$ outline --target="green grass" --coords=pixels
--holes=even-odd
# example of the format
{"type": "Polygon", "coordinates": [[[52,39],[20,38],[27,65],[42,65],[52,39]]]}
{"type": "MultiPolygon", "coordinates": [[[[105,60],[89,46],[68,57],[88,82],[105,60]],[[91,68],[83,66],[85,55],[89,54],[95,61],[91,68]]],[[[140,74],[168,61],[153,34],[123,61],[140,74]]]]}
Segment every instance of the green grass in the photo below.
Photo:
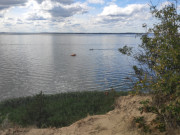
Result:
{"type": "Polygon", "coordinates": [[[40,128],[45,127],[60,127],[67,126],[78,120],[79,120],[87,116],[88,114],[91,115],[103,114],[113,109],[114,109],[114,101],[117,97],[127,95],[127,92],[118,92],[112,91],[107,95],[106,96],[105,92],[94,91],[92,92],[76,92],[64,93],[52,95],[45,95],[42,93],[36,95],[32,97],[24,97],[15,99],[11,99],[4,101],[0,103],[0,124],[2,124],[5,118],[6,119],[7,119],[7,115],[9,121],[15,124],[23,126],[33,126],[35,125],[40,128]]]}

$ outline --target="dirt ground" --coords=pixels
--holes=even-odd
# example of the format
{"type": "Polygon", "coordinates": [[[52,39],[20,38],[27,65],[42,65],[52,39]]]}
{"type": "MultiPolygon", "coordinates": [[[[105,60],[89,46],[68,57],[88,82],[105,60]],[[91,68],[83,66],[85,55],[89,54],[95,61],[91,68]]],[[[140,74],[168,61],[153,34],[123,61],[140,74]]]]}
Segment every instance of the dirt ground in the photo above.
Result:
{"type": "MultiPolygon", "coordinates": [[[[112,111],[111,111],[104,115],[100,115],[88,116],[85,118],[76,122],[73,124],[67,127],[59,128],[48,128],[44,129],[30,128],[9,128],[2,130],[0,130],[0,135],[138,135],[145,134],[136,128],[136,124],[132,122],[135,116],[144,116],[147,121],[151,121],[155,116],[154,114],[140,114],[139,110],[138,109],[140,106],[139,102],[142,100],[148,99],[149,98],[150,100],[150,97],[144,96],[126,96],[124,97],[119,97],[116,102],[115,104],[116,108],[112,111]]],[[[154,135],[163,135],[163,134],[156,131],[150,134],[154,135]]],[[[180,135],[180,131],[176,131],[176,132],[171,135],[180,135]]]]}

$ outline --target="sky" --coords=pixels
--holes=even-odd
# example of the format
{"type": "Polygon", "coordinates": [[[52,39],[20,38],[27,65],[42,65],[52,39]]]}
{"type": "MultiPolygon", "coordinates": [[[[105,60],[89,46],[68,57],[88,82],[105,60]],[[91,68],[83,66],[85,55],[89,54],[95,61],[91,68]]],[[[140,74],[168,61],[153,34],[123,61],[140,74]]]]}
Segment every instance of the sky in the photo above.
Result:
{"type": "Polygon", "coordinates": [[[160,8],[169,3],[167,0],[0,0],[0,32],[31,32],[35,33],[42,32],[83,33],[115,33],[138,32],[145,32],[145,28],[142,28],[142,24],[146,23],[148,27],[152,27],[157,20],[153,18],[150,12],[150,5],[156,5],[160,8]]]}

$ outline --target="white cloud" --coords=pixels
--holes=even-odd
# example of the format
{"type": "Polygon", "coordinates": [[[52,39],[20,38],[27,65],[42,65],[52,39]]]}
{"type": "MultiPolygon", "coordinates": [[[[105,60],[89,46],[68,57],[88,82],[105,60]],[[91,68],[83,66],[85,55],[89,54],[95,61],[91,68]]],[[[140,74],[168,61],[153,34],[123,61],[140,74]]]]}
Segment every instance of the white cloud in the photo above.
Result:
{"type": "Polygon", "coordinates": [[[97,4],[104,4],[104,0],[88,0],[88,3],[97,4]]]}
{"type": "Polygon", "coordinates": [[[0,0],[0,10],[2,10],[15,6],[19,6],[23,5],[28,1],[26,0],[0,0]]]}
{"type": "Polygon", "coordinates": [[[103,15],[108,16],[130,16],[134,14],[146,11],[148,7],[146,6],[148,5],[140,4],[134,4],[128,5],[128,6],[123,8],[119,7],[118,6],[114,4],[115,5],[110,5],[106,7],[104,7],[104,9],[102,13],[99,15],[105,16],[103,15]]]}
{"type": "Polygon", "coordinates": [[[25,6],[25,5],[28,0],[0,0],[0,18],[3,18],[6,12],[7,13],[12,7],[19,6],[25,6]]]}
{"type": "MultiPolygon", "coordinates": [[[[49,19],[49,14],[52,18],[56,17],[55,18],[61,17],[63,18],[72,16],[76,14],[82,14],[87,13],[89,8],[88,8],[87,4],[78,2],[74,3],[70,3],[72,4],[69,3],[73,1],[71,0],[66,1],[64,0],[45,0],[40,3],[41,4],[35,3],[32,1],[28,4],[31,5],[28,7],[32,9],[31,11],[37,12],[36,13],[36,15],[32,15],[32,13],[31,12],[31,17],[33,16],[38,18],[40,18],[36,16],[40,13],[38,12],[44,12],[41,14],[46,14],[46,17],[47,15],[49,19]]],[[[34,12],[33,14],[35,14],[34,12]]]]}
{"type": "Polygon", "coordinates": [[[28,20],[29,21],[31,20],[36,21],[41,20],[41,21],[50,19],[51,17],[51,15],[43,10],[42,4],[39,4],[33,0],[30,0],[26,5],[26,7],[24,8],[28,9],[28,12],[27,12],[23,14],[24,20],[28,20]]]}
{"type": "Polygon", "coordinates": [[[6,12],[8,12],[8,9],[4,10],[0,10],[0,18],[3,18],[6,12]]]}
{"type": "Polygon", "coordinates": [[[70,5],[65,5],[58,3],[56,3],[51,9],[47,10],[53,17],[68,17],[72,16],[76,14],[83,14],[88,12],[88,8],[86,4],[78,3],[74,3],[70,5]]]}
{"type": "Polygon", "coordinates": [[[106,7],[104,7],[103,11],[98,16],[99,21],[103,23],[103,22],[105,23],[120,22],[118,21],[124,22],[136,19],[137,22],[137,20],[148,19],[150,17],[149,14],[149,9],[148,5],[144,4],[132,4],[128,5],[125,7],[120,7],[114,4],[112,5],[110,5],[106,7]]]}
{"type": "Polygon", "coordinates": [[[166,2],[161,3],[159,7],[157,8],[161,9],[172,4],[172,3],[168,1],[164,1],[166,2]]]}
{"type": "MultiPolygon", "coordinates": [[[[104,6],[102,5],[97,5],[101,8],[98,9],[99,15],[93,6],[98,6],[93,4],[104,4],[104,0],[84,0],[84,2],[77,2],[77,0],[24,0],[20,1],[17,0],[17,3],[6,3],[9,8],[4,9],[0,11],[0,25],[1,31],[24,31],[35,32],[39,31],[39,32],[43,31],[56,32],[128,32],[126,31],[133,32],[137,32],[142,31],[141,27],[143,23],[147,22],[151,23],[150,17],[151,19],[151,15],[149,12],[149,6],[145,4],[130,4],[124,7],[118,6],[114,0],[110,0],[108,4],[107,2],[104,6]],[[93,13],[88,11],[93,10],[93,13]],[[90,4],[91,8],[87,5],[90,4]],[[9,7],[16,7],[17,8],[11,8],[9,7]],[[101,12],[100,10],[103,8],[101,12]]],[[[6,0],[12,2],[16,0],[6,0]]],[[[2,4],[0,0],[0,5],[2,4]]]]}
{"type": "MultiPolygon", "coordinates": [[[[12,16],[15,19],[12,21],[8,21],[6,18],[6,22],[3,24],[9,24],[3,27],[10,30],[8,31],[16,31],[20,28],[21,31],[31,31],[35,32],[42,31],[68,31],[72,32],[76,30],[76,31],[80,31],[83,30],[83,25],[81,21],[78,21],[82,19],[75,19],[77,18],[72,16],[76,15],[80,16],[80,15],[88,12],[89,8],[87,4],[87,3],[76,2],[72,3],[69,2],[59,3],[64,1],[61,0],[43,0],[42,2],[38,2],[35,0],[29,0],[24,7],[20,8],[26,12],[21,13],[21,19],[16,18],[18,17],[12,16]]],[[[1,26],[3,25],[2,23],[1,26]]]]}
{"type": "MultiPolygon", "coordinates": [[[[57,2],[63,4],[70,4],[74,3],[74,0],[50,0],[48,1],[57,2]]],[[[35,0],[40,4],[46,0],[35,0]]]]}
{"type": "Polygon", "coordinates": [[[27,18],[25,19],[30,20],[46,20],[49,19],[45,16],[43,15],[45,14],[40,14],[35,12],[36,13],[29,13],[27,18]]]}

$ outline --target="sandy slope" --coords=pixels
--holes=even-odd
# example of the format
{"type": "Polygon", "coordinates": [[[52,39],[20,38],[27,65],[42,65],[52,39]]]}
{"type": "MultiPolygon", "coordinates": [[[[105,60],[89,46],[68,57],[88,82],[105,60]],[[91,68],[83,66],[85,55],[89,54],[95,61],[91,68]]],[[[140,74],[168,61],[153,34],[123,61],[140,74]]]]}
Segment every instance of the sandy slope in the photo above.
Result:
{"type": "MultiPolygon", "coordinates": [[[[126,97],[121,97],[117,100],[116,105],[116,109],[104,115],[101,115],[89,116],[75,123],[68,127],[59,128],[37,129],[33,128],[25,129],[19,128],[7,129],[3,131],[0,131],[0,135],[138,135],[142,134],[138,129],[134,127],[136,125],[132,123],[133,118],[136,116],[142,116],[138,110],[139,105],[140,106],[139,102],[142,100],[149,98],[150,97],[132,96],[124,96],[126,97]]],[[[155,117],[153,114],[143,114],[144,117],[149,121],[155,117]]],[[[161,134],[159,133],[155,133],[159,135],[161,134]]]]}

